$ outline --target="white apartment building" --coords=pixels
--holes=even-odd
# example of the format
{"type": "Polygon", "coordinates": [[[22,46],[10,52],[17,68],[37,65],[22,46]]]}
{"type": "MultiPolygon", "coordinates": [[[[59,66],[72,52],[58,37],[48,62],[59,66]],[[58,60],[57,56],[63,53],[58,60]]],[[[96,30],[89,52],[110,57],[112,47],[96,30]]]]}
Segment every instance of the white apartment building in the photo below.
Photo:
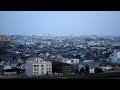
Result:
{"type": "Polygon", "coordinates": [[[52,74],[52,63],[47,61],[44,61],[42,58],[38,57],[33,57],[29,58],[26,62],[25,67],[25,72],[27,76],[35,76],[44,75],[48,75],[52,74]]]}

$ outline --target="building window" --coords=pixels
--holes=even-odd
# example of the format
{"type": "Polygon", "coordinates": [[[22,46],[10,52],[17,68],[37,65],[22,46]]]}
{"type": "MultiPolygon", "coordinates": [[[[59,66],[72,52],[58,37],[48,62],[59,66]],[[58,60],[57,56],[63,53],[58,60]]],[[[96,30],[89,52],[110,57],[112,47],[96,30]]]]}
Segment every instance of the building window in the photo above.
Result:
{"type": "Polygon", "coordinates": [[[44,74],[44,72],[41,72],[41,74],[44,74]]]}
{"type": "Polygon", "coordinates": [[[45,69],[48,70],[48,68],[45,69]]]}
{"type": "Polygon", "coordinates": [[[36,72],[33,73],[36,74],[36,72]]]}
{"type": "Polygon", "coordinates": [[[51,70],[51,68],[48,69],[51,70]]]}
{"type": "Polygon", "coordinates": [[[37,72],[36,72],[37,74],[39,73],[37,72]]]}
{"type": "Polygon", "coordinates": [[[40,66],[43,67],[43,65],[40,66]]]}
{"type": "Polygon", "coordinates": [[[48,72],[51,73],[51,71],[48,72]]]}
{"type": "Polygon", "coordinates": [[[34,68],[34,71],[36,71],[36,68],[34,68]]]}
{"type": "Polygon", "coordinates": [[[72,63],[75,61],[71,60],[72,63]]]}
{"type": "Polygon", "coordinates": [[[36,66],[39,67],[39,65],[36,66]]]}
{"type": "Polygon", "coordinates": [[[49,74],[49,71],[47,71],[47,74],[49,74]]]}
{"type": "Polygon", "coordinates": [[[48,67],[48,64],[45,66],[48,67]]]}
{"type": "Polygon", "coordinates": [[[36,65],[33,66],[36,67],[36,65]]]}
{"type": "Polygon", "coordinates": [[[40,68],[43,70],[44,70],[44,68],[40,68]]]}
{"type": "Polygon", "coordinates": [[[37,68],[37,71],[39,71],[39,68],[37,68]]]}

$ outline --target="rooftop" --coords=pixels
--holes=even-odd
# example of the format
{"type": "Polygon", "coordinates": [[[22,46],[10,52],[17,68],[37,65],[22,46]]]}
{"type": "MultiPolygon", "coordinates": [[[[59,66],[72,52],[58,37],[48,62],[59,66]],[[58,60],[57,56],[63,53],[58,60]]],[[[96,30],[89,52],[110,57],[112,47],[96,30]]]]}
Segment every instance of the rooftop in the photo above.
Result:
{"type": "Polygon", "coordinates": [[[41,64],[39,63],[46,64],[50,63],[50,61],[46,61],[39,57],[32,57],[28,58],[27,62],[35,64],[41,64]]]}

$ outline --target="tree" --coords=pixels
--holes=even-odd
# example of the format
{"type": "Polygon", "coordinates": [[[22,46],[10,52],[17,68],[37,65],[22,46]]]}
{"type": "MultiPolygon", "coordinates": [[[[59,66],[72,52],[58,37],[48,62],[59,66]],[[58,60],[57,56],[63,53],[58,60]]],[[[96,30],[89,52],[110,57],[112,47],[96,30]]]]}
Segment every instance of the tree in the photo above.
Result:
{"type": "Polygon", "coordinates": [[[89,65],[86,64],[85,67],[85,73],[89,73],[89,65]]]}
{"type": "Polygon", "coordinates": [[[95,69],[95,73],[99,73],[102,72],[102,69],[97,67],[95,69]]]}
{"type": "Polygon", "coordinates": [[[78,69],[75,69],[75,74],[78,74],[78,69]]]}
{"type": "Polygon", "coordinates": [[[84,68],[81,68],[80,71],[80,73],[84,73],[84,68]]]}

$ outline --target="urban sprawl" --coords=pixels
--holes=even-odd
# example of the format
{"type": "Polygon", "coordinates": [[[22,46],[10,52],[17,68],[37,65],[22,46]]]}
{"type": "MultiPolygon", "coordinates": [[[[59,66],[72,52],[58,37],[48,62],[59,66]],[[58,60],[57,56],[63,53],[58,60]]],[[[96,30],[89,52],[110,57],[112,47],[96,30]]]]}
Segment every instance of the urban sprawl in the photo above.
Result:
{"type": "Polygon", "coordinates": [[[11,78],[15,76],[18,77],[42,77],[47,76],[51,77],[60,76],[73,76],[77,75],[80,76],[89,74],[102,73],[120,70],[120,37],[106,36],[99,36],[95,35],[87,36],[50,36],[52,35],[44,36],[39,36],[33,35],[29,36],[25,35],[0,35],[0,78],[8,77],[11,76],[11,78]]]}

